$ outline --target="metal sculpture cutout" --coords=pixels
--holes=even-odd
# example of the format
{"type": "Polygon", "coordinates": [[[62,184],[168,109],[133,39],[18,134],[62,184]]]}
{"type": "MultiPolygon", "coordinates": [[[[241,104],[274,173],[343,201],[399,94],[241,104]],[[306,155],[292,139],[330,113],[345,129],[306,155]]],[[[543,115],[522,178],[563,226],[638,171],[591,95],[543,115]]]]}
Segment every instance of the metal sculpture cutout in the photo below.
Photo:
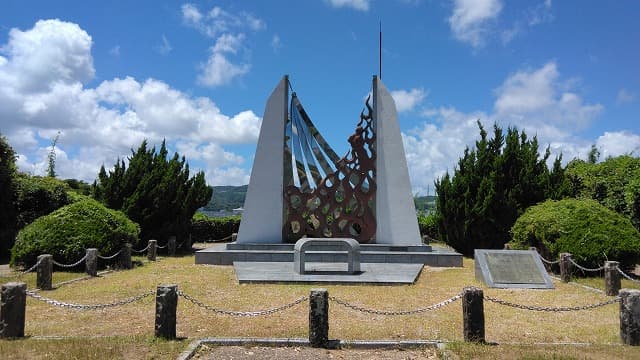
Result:
{"type": "Polygon", "coordinates": [[[376,227],[375,205],[376,189],[376,141],[375,124],[372,117],[373,110],[369,103],[369,97],[365,102],[367,113],[362,112],[354,134],[349,137],[351,148],[343,158],[339,158],[316,129],[302,106],[295,93],[292,93],[289,117],[285,126],[284,201],[283,241],[292,243],[305,236],[312,237],[344,237],[353,238],[362,243],[375,243],[376,227]],[[292,168],[295,161],[295,172],[292,168]]]}

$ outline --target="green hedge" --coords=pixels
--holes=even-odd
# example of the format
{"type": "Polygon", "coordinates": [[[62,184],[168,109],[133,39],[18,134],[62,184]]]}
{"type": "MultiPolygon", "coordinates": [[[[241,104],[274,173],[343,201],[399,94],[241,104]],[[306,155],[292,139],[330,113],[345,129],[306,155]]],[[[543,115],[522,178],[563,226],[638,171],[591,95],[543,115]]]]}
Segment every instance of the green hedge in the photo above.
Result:
{"type": "Polygon", "coordinates": [[[433,212],[428,215],[418,215],[418,222],[419,228],[421,235],[426,235],[433,239],[437,239],[437,233],[438,229],[437,224],[437,220],[436,216],[434,212],[433,212]]]}
{"type": "Polygon", "coordinates": [[[97,248],[100,254],[107,256],[119,251],[126,241],[136,245],[140,230],[138,225],[130,220],[121,212],[108,209],[98,202],[88,197],[83,197],[83,199],[55,211],[48,215],[39,218],[21,230],[12,249],[11,262],[12,266],[19,265],[31,266],[37,261],[37,256],[43,254],[51,254],[56,261],[67,264],[75,262],[84,256],[87,248],[97,248]]]}
{"type": "Polygon", "coordinates": [[[622,268],[630,268],[640,261],[640,233],[634,228],[629,219],[615,212],[610,210],[593,200],[566,199],[558,201],[549,200],[529,208],[516,222],[511,230],[513,239],[510,245],[517,249],[526,249],[531,246],[537,247],[542,255],[548,259],[557,259],[560,253],[567,252],[572,254],[575,261],[584,267],[595,268],[600,266],[607,260],[620,261],[622,268]]]}
{"type": "Polygon", "coordinates": [[[216,218],[207,216],[201,213],[196,213],[192,219],[190,232],[192,236],[192,241],[197,242],[203,242],[219,240],[227,237],[234,233],[238,232],[241,216],[235,216],[216,218]]]}

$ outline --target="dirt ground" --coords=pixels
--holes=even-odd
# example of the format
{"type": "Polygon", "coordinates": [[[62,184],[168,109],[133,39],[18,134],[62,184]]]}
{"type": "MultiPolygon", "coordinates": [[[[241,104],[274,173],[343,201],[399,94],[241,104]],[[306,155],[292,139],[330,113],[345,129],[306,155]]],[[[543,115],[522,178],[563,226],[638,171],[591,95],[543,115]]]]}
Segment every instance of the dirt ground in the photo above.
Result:
{"type": "Polygon", "coordinates": [[[347,359],[364,360],[382,359],[383,360],[406,360],[429,359],[439,359],[436,349],[425,348],[421,349],[402,350],[398,349],[388,350],[373,350],[348,349],[332,350],[302,347],[253,347],[231,346],[211,346],[203,345],[193,359],[204,360],[226,360],[275,359],[291,360],[308,359],[331,360],[347,359]]]}

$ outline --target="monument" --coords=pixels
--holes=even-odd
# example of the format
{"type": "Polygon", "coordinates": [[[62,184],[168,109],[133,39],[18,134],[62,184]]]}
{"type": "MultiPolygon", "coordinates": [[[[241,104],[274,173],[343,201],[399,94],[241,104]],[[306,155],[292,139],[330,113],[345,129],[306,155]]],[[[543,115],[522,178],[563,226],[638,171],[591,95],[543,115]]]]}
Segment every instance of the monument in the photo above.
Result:
{"type": "MultiPolygon", "coordinates": [[[[290,92],[289,76],[284,76],[268,98],[259,137],[239,231],[235,242],[216,246],[196,253],[196,263],[223,264],[235,263],[236,273],[240,279],[239,263],[262,263],[263,274],[267,266],[278,266],[294,260],[294,244],[302,239],[315,239],[304,254],[307,263],[320,262],[319,271],[325,271],[329,263],[346,263],[347,254],[344,250],[349,238],[359,242],[359,258],[362,265],[359,273],[344,276],[367,276],[372,264],[425,264],[433,266],[462,266],[462,255],[449,251],[435,251],[421,240],[394,99],[379,78],[373,77],[371,96],[367,98],[354,132],[348,139],[351,149],[341,159],[325,140],[303,107],[296,93],[290,92]],[[321,239],[333,239],[323,243],[321,239]]],[[[298,275],[300,279],[314,275],[313,264],[308,264],[308,270],[298,275]]]]}
{"type": "Polygon", "coordinates": [[[474,251],[475,267],[475,275],[476,279],[485,283],[490,287],[499,288],[519,288],[550,289],[554,288],[552,281],[547,272],[537,252],[532,250],[495,250],[477,249],[474,251]]]}

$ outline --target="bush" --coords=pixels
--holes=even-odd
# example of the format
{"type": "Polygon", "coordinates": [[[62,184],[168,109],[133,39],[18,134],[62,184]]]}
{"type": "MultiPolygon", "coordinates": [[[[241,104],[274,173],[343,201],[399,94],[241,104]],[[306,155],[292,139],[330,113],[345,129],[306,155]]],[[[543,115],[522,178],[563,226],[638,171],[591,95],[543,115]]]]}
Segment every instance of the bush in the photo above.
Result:
{"type": "Polygon", "coordinates": [[[85,196],[84,199],[59,209],[46,216],[40,217],[20,231],[12,250],[11,265],[33,265],[37,260],[37,256],[43,254],[52,254],[55,260],[62,263],[74,263],[85,255],[87,248],[97,248],[100,254],[110,255],[120,250],[125,242],[134,244],[138,241],[139,226],[130,220],[121,212],[108,209],[98,202],[85,196]]]}
{"type": "Polygon", "coordinates": [[[190,229],[193,241],[203,242],[222,239],[228,237],[233,233],[237,233],[240,225],[240,216],[235,216],[216,218],[207,216],[201,213],[196,213],[192,219],[191,225],[191,229],[190,229]]]}
{"type": "Polygon", "coordinates": [[[21,229],[38,218],[73,202],[67,193],[69,189],[67,185],[62,181],[49,177],[30,176],[25,174],[19,174],[16,179],[18,220],[17,221],[18,229],[21,229]]]}
{"type": "Polygon", "coordinates": [[[510,245],[516,249],[526,249],[531,246],[535,246],[546,259],[557,259],[560,253],[567,252],[572,254],[575,261],[583,266],[594,268],[601,266],[606,260],[620,261],[622,268],[629,268],[635,265],[640,259],[640,233],[634,228],[629,219],[615,212],[610,210],[593,200],[566,199],[559,201],[548,201],[529,208],[516,222],[512,228],[513,239],[510,245]]]}
{"type": "Polygon", "coordinates": [[[433,212],[427,215],[418,215],[418,223],[421,235],[426,235],[433,239],[437,239],[437,231],[438,231],[436,214],[433,212]]]}
{"type": "Polygon", "coordinates": [[[15,152],[0,132],[0,225],[0,259],[8,258],[8,251],[14,243],[16,232],[17,210],[15,206],[15,177],[17,172],[15,162],[15,152]]]}

